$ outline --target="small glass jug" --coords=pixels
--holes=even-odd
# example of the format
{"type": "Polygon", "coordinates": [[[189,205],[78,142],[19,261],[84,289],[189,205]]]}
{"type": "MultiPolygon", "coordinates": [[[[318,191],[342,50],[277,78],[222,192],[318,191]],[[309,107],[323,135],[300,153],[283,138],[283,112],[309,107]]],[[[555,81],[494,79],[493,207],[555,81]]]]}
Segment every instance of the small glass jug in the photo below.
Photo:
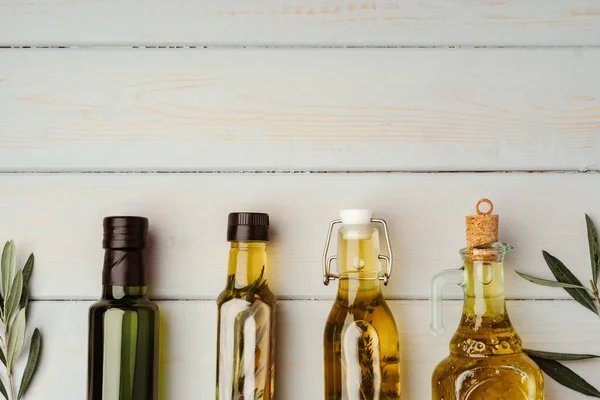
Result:
{"type": "Polygon", "coordinates": [[[460,251],[463,261],[463,268],[443,271],[434,276],[430,290],[431,330],[438,336],[445,332],[442,319],[443,310],[442,299],[442,288],[448,284],[459,284],[464,290],[465,295],[462,316],[457,330],[450,342],[450,355],[438,364],[432,376],[432,400],[544,400],[543,376],[540,369],[522,350],[522,342],[512,325],[506,309],[504,290],[503,260],[506,252],[511,249],[510,245],[498,241],[498,215],[491,215],[494,206],[488,199],[482,199],[476,204],[477,216],[467,216],[467,247],[460,251]],[[484,213],[478,208],[483,203],[489,203],[489,210],[484,213]]]}
{"type": "Polygon", "coordinates": [[[382,283],[387,284],[392,271],[392,255],[387,226],[384,220],[372,218],[372,213],[368,210],[344,210],[340,212],[341,219],[333,221],[330,226],[323,257],[323,281],[326,286],[332,280],[340,280],[336,299],[328,317],[324,333],[325,386],[324,400],[392,400],[400,399],[400,363],[398,337],[394,318],[382,294],[382,283]],[[327,256],[333,230],[337,223],[341,225],[338,231],[338,256],[327,256]],[[379,232],[374,223],[382,224],[390,257],[380,254],[379,241],[379,232]],[[335,275],[330,272],[331,264],[336,259],[340,275],[335,275]],[[386,261],[386,273],[381,273],[381,259],[386,261]]]}

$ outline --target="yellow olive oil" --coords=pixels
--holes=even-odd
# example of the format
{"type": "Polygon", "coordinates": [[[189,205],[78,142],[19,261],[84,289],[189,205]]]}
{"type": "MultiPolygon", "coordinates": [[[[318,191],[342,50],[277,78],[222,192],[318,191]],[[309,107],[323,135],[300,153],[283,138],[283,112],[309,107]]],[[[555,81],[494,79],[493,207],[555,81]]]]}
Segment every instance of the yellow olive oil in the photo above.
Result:
{"type": "Polygon", "coordinates": [[[433,331],[437,336],[445,331],[443,324],[442,290],[446,284],[460,284],[464,291],[464,304],[460,323],[450,343],[450,355],[438,364],[432,376],[432,400],[544,400],[544,383],[541,369],[523,352],[522,342],[511,323],[507,312],[504,291],[504,275],[503,264],[505,253],[512,247],[498,240],[499,216],[492,213],[495,206],[489,199],[480,199],[475,206],[477,214],[465,217],[467,247],[460,251],[464,266],[460,269],[442,271],[434,276],[431,283],[430,297],[431,325],[433,331]],[[484,212],[480,208],[480,204],[488,204],[488,210],[484,212]]]}
{"type": "Polygon", "coordinates": [[[266,241],[268,241],[268,218],[267,214],[245,213],[235,213],[230,215],[228,236],[231,246],[229,257],[229,268],[226,287],[218,299],[217,387],[216,400],[272,400],[274,395],[274,321],[275,297],[267,283],[267,266],[266,241]]]}
{"type": "Polygon", "coordinates": [[[540,400],[544,398],[543,377],[539,368],[522,350],[522,342],[510,321],[505,305],[502,262],[474,262],[464,263],[466,277],[465,302],[459,326],[450,343],[450,355],[437,366],[432,378],[432,400],[540,400]]]}
{"type": "Polygon", "coordinates": [[[368,222],[360,225],[342,225],[338,234],[338,252],[339,286],[336,299],[328,317],[324,334],[325,387],[324,399],[329,400],[371,400],[400,399],[400,360],[397,330],[393,316],[383,296],[381,289],[379,251],[379,232],[373,225],[368,222]]]}

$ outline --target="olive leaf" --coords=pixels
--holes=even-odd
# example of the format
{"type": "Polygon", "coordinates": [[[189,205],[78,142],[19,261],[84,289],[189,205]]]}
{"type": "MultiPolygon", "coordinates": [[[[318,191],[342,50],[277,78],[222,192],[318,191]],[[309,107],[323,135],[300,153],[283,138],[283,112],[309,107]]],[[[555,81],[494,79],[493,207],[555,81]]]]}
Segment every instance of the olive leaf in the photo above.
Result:
{"type": "Polygon", "coordinates": [[[11,319],[18,307],[23,285],[23,275],[20,269],[16,274],[16,275],[7,297],[5,300],[5,323],[10,323],[11,319]]]}
{"type": "Polygon", "coordinates": [[[9,398],[6,389],[1,379],[0,382],[0,391],[6,400],[10,399],[9,398]]]}
{"type": "Polygon", "coordinates": [[[16,251],[15,246],[13,241],[10,241],[5,244],[2,254],[1,264],[2,286],[2,291],[5,297],[7,297],[7,293],[9,289],[12,284],[15,274],[16,266],[16,251]]]}
{"type": "MultiPolygon", "coordinates": [[[[581,283],[561,261],[547,252],[543,250],[543,256],[552,273],[559,282],[571,284],[579,286],[583,286],[581,283]]],[[[588,294],[587,290],[583,289],[571,288],[563,288],[570,294],[572,298],[582,305],[598,315],[600,315],[593,301],[588,294]]]]}
{"type": "Polygon", "coordinates": [[[0,379],[0,393],[8,400],[19,400],[23,397],[29,386],[39,362],[41,343],[41,335],[37,327],[32,336],[29,348],[28,361],[22,376],[18,396],[15,395],[13,367],[23,351],[26,333],[27,321],[27,310],[29,303],[29,292],[28,287],[34,264],[34,255],[31,254],[22,269],[18,269],[16,263],[16,249],[13,241],[8,241],[4,247],[0,266],[2,280],[1,285],[4,297],[0,296],[0,314],[4,326],[0,331],[0,360],[6,369],[0,376],[5,377],[0,379]]]}
{"type": "Polygon", "coordinates": [[[600,355],[586,354],[560,353],[541,351],[529,349],[523,349],[524,352],[531,356],[548,360],[561,361],[573,361],[600,358],[600,355]]]}
{"type": "Polygon", "coordinates": [[[34,263],[34,254],[32,253],[29,257],[23,269],[23,286],[21,295],[19,303],[19,308],[26,308],[28,304],[29,298],[29,294],[28,285],[31,274],[33,269],[34,263]]]}
{"type": "Polygon", "coordinates": [[[562,385],[582,394],[593,397],[600,398],[600,392],[586,381],[570,369],[554,360],[550,360],[530,355],[531,359],[550,377],[562,385]]]}
{"type": "Polygon", "coordinates": [[[595,286],[598,282],[598,276],[600,272],[600,244],[597,231],[589,215],[585,214],[588,238],[590,256],[592,272],[593,280],[595,286]]]}
{"type": "Polygon", "coordinates": [[[553,287],[572,288],[588,290],[590,290],[584,286],[567,283],[553,281],[535,277],[522,273],[518,271],[515,271],[518,275],[527,280],[533,283],[541,285],[553,287]]]}
{"type": "Polygon", "coordinates": [[[29,301],[28,289],[27,286],[23,286],[22,291],[21,298],[19,302],[19,309],[26,309],[29,301]]]}
{"type": "MultiPolygon", "coordinates": [[[[600,247],[597,231],[590,217],[586,213],[585,217],[587,228],[589,249],[593,279],[590,281],[592,289],[584,287],[581,283],[563,263],[555,257],[545,251],[543,253],[544,259],[558,282],[534,277],[517,272],[522,277],[531,282],[542,285],[564,288],[576,301],[596,314],[600,316],[599,310],[590,296],[590,292],[600,304],[600,298],[598,294],[597,283],[600,271],[600,247]]],[[[545,373],[562,385],[583,394],[600,398],[600,392],[573,371],[558,362],[559,361],[573,361],[600,358],[598,355],[548,352],[528,349],[523,350],[536,362],[545,373]]]]}
{"type": "Polygon", "coordinates": [[[8,344],[7,353],[7,368],[11,369],[17,359],[21,353],[24,344],[26,324],[25,309],[21,309],[17,314],[14,321],[10,327],[8,344]]]}
{"type": "Polygon", "coordinates": [[[31,253],[22,270],[23,276],[23,281],[25,285],[27,285],[29,281],[33,269],[34,263],[34,255],[35,254],[31,253]]]}
{"type": "Polygon", "coordinates": [[[36,328],[32,336],[28,359],[23,375],[18,394],[17,399],[20,400],[27,390],[37,367],[42,343],[41,334],[38,328],[36,328]]]}

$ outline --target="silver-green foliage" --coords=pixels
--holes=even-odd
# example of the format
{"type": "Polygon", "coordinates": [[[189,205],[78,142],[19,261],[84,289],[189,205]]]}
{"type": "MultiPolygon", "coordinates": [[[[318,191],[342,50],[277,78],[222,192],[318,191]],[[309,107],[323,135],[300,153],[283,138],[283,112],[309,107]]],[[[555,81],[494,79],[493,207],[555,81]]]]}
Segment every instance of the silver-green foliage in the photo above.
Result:
{"type": "Polygon", "coordinates": [[[35,328],[30,340],[29,352],[27,362],[23,372],[19,388],[16,397],[13,386],[15,382],[13,369],[16,362],[22,354],[26,338],[27,318],[27,308],[29,304],[28,285],[34,263],[34,257],[32,253],[22,269],[17,268],[16,249],[13,240],[5,244],[2,254],[0,267],[1,271],[0,318],[3,328],[0,333],[0,360],[6,369],[5,380],[0,379],[0,394],[7,400],[19,400],[23,398],[30,384],[38,364],[42,341],[39,329],[35,328]]]}
{"type": "MultiPolygon", "coordinates": [[[[592,277],[589,288],[583,285],[577,277],[557,258],[545,251],[541,252],[550,270],[555,277],[556,281],[536,277],[517,271],[518,275],[531,282],[539,285],[564,288],[573,299],[596,315],[600,316],[600,294],[598,288],[598,280],[600,273],[600,242],[597,230],[591,218],[586,213],[585,218],[587,228],[592,277]]],[[[599,355],[562,353],[557,353],[525,349],[526,353],[531,357],[546,374],[564,386],[588,396],[600,398],[600,391],[594,387],[566,366],[562,365],[559,361],[573,361],[600,358],[599,355]]]]}

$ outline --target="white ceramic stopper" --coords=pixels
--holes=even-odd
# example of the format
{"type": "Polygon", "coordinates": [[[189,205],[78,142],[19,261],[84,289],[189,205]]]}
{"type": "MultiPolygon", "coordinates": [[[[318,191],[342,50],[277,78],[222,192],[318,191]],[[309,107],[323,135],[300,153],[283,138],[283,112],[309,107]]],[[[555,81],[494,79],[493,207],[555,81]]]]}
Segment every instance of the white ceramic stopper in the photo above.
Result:
{"type": "Polygon", "coordinates": [[[343,225],[363,225],[370,224],[373,214],[372,210],[366,209],[346,209],[340,211],[339,215],[343,225]]]}

